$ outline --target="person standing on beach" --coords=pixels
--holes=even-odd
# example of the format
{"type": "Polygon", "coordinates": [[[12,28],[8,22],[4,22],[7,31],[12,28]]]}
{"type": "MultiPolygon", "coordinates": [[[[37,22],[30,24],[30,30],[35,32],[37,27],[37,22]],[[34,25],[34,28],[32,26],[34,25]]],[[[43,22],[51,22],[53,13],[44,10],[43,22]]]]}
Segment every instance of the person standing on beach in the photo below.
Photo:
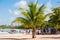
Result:
{"type": "Polygon", "coordinates": [[[26,34],[30,34],[30,30],[28,29],[26,29],[26,34]]]}

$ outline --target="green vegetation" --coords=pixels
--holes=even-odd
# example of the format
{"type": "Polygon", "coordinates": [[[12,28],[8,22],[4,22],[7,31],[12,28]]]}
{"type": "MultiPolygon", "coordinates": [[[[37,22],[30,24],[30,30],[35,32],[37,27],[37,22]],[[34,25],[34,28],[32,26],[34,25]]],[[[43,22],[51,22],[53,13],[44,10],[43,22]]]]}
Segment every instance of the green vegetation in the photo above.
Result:
{"type": "Polygon", "coordinates": [[[49,22],[54,25],[55,28],[60,28],[60,7],[55,7],[57,8],[53,8],[52,11],[53,11],[51,17],[50,15],[50,19],[49,22]]]}
{"type": "Polygon", "coordinates": [[[45,8],[46,8],[44,4],[40,6],[39,5],[39,9],[37,6],[38,4],[38,0],[34,3],[32,2],[31,1],[28,5],[29,8],[28,9],[20,8],[19,9],[22,13],[21,14],[25,17],[18,17],[11,23],[17,23],[21,24],[25,27],[27,28],[31,27],[32,29],[32,38],[35,38],[36,27],[41,26],[44,22],[45,19],[47,15],[44,15],[45,8]]]}
{"type": "Polygon", "coordinates": [[[27,29],[25,27],[21,26],[15,26],[7,25],[9,26],[5,25],[1,25],[0,28],[5,29],[27,29]]]}
{"type": "Polygon", "coordinates": [[[47,15],[44,14],[45,8],[46,8],[44,4],[39,7],[40,8],[37,7],[38,3],[38,0],[34,3],[32,2],[31,1],[28,5],[28,9],[20,8],[19,9],[22,13],[21,14],[25,17],[18,17],[11,23],[18,23],[23,25],[24,27],[29,28],[29,27],[32,28],[32,38],[36,38],[35,37],[36,26],[37,27],[41,26],[40,27],[43,25],[45,25],[43,27],[46,27],[48,25],[50,27],[59,28],[60,24],[60,7],[57,7],[52,9],[52,13],[48,13],[47,15]],[[45,19],[48,15],[50,18],[50,20],[46,21],[45,20],[45,19]]]}
{"type": "Polygon", "coordinates": [[[17,17],[12,23],[12,24],[15,23],[22,24],[19,26],[12,26],[8,25],[10,26],[2,25],[1,24],[0,28],[12,28],[21,29],[19,28],[23,29],[30,28],[32,29],[32,38],[35,38],[35,33],[36,35],[35,31],[36,33],[36,28],[39,27],[43,26],[44,27],[48,27],[46,26],[54,28],[58,29],[59,27],[60,29],[60,7],[53,8],[52,10],[53,11],[45,15],[44,12],[46,8],[46,7],[43,3],[41,6],[37,6],[38,4],[38,0],[34,3],[32,2],[31,2],[27,5],[28,7],[28,9],[20,8],[18,9],[20,10],[23,17],[17,17]],[[50,18],[48,21],[45,21],[45,20],[47,16],[50,18]]]}
{"type": "Polygon", "coordinates": [[[35,34],[36,28],[37,26],[41,26],[41,24],[42,24],[45,17],[43,11],[44,13],[45,5],[44,4],[42,5],[38,8],[37,9],[38,0],[34,3],[32,2],[31,1],[28,5],[29,9],[28,10],[23,8],[19,8],[19,11],[20,9],[22,13],[21,14],[25,17],[17,17],[13,22],[13,23],[17,22],[15,23],[19,23],[26,27],[31,27],[33,31],[32,32],[32,38],[35,38],[35,34]]]}

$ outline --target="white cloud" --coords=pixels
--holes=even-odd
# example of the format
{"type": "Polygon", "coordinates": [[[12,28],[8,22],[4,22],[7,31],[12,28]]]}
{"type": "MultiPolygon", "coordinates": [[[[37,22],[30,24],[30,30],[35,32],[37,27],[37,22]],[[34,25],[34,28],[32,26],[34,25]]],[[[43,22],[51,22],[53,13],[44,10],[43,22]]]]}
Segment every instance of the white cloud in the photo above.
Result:
{"type": "Polygon", "coordinates": [[[15,16],[16,15],[20,15],[20,11],[14,11],[15,16]]]}
{"type": "Polygon", "coordinates": [[[10,9],[8,9],[8,12],[12,14],[12,10],[10,9]]]}
{"type": "Polygon", "coordinates": [[[51,12],[52,4],[51,5],[51,0],[49,0],[47,4],[46,5],[46,12],[44,13],[47,13],[51,12]]]}
{"type": "MultiPolygon", "coordinates": [[[[24,0],[20,0],[20,1],[15,3],[14,6],[17,8],[23,8],[28,9],[27,4],[28,3],[24,0]]],[[[20,15],[21,12],[18,10],[14,10],[8,9],[8,12],[15,15],[20,15]]]]}
{"type": "Polygon", "coordinates": [[[13,10],[13,12],[10,8],[8,11],[10,14],[19,15],[20,15],[21,12],[18,10],[13,10]]]}
{"type": "Polygon", "coordinates": [[[22,0],[18,2],[13,5],[17,8],[21,8],[19,7],[24,8],[26,9],[27,7],[27,2],[24,0],[22,0]]]}

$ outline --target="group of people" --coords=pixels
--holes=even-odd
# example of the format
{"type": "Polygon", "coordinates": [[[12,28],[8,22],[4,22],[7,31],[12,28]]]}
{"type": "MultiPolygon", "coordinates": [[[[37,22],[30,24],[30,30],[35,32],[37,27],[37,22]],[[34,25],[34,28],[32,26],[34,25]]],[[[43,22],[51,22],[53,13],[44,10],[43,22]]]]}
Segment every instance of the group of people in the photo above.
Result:
{"type": "MultiPolygon", "coordinates": [[[[45,28],[44,27],[40,28],[37,28],[36,30],[36,34],[54,34],[58,33],[58,32],[60,29],[58,29],[58,31],[54,28],[50,28],[52,27],[48,28],[50,27],[45,28]]],[[[31,34],[32,32],[32,30],[28,29],[24,30],[25,32],[22,33],[31,34]]],[[[9,33],[15,33],[16,31],[17,30],[11,29],[9,33]]],[[[3,30],[2,28],[2,32],[5,32],[4,28],[3,30]]],[[[21,33],[21,30],[18,32],[21,33]]]]}
{"type": "Polygon", "coordinates": [[[36,30],[39,30],[35,33],[40,34],[56,34],[56,29],[52,28],[41,28],[36,30]]]}
{"type": "MultiPolygon", "coordinates": [[[[41,27],[43,28],[37,28],[36,30],[36,34],[56,34],[56,29],[54,28],[49,27],[51,28],[48,27],[46,28],[41,27]]],[[[29,29],[27,29],[25,30],[26,34],[30,34],[32,31],[29,29]]]]}

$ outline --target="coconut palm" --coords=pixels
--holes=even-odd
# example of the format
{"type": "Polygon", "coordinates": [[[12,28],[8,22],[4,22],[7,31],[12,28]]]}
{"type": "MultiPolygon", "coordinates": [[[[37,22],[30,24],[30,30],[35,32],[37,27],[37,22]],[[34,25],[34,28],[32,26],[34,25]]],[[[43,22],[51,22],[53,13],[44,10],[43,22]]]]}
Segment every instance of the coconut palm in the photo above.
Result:
{"type": "Polygon", "coordinates": [[[60,7],[57,7],[52,10],[53,11],[53,15],[50,16],[50,22],[54,24],[56,26],[58,26],[60,23],[60,7]]]}
{"type": "Polygon", "coordinates": [[[22,17],[18,17],[11,23],[17,23],[21,24],[25,27],[31,27],[32,29],[32,38],[35,38],[36,31],[36,27],[39,26],[41,26],[41,23],[42,25],[46,16],[44,15],[45,5],[44,4],[38,7],[37,8],[38,2],[38,0],[34,3],[32,2],[31,1],[28,5],[28,9],[20,8],[18,9],[20,10],[22,15],[24,16],[22,17]]]}
{"type": "Polygon", "coordinates": [[[57,28],[60,28],[59,26],[60,24],[60,7],[55,7],[57,8],[53,8],[52,12],[53,10],[53,15],[50,16],[50,20],[49,21],[53,24],[56,29],[57,32],[57,28]]]}

